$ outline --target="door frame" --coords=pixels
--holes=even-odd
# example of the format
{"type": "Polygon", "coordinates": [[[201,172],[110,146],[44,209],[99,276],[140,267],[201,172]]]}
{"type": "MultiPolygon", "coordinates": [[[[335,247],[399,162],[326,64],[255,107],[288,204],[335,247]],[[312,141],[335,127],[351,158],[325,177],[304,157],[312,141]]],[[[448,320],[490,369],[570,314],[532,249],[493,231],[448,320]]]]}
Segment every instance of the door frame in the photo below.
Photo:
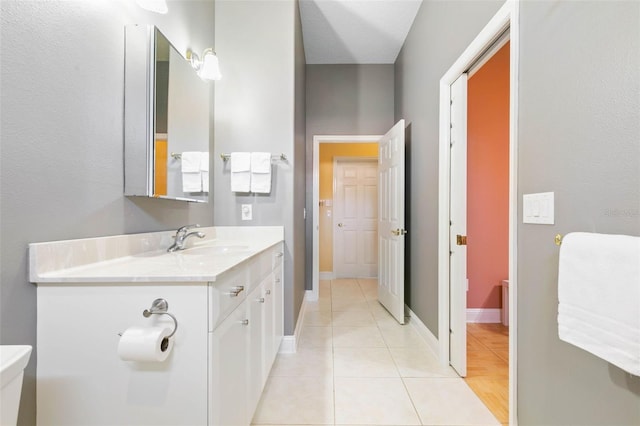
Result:
{"type": "MultiPolygon", "coordinates": [[[[336,171],[339,163],[351,162],[366,163],[373,163],[378,164],[378,158],[369,156],[356,157],[340,156],[336,156],[333,160],[333,177],[332,182],[333,190],[332,188],[333,198],[333,213],[332,218],[335,219],[336,203],[337,178],[336,171]]],[[[333,269],[334,276],[335,276],[336,254],[336,231],[335,227],[332,227],[332,237],[333,269]]],[[[376,181],[376,190],[378,185],[376,181]]]]}
{"type": "Polygon", "coordinates": [[[518,97],[519,27],[519,1],[508,0],[499,10],[443,76],[440,81],[439,158],[439,181],[438,250],[438,288],[439,324],[438,333],[440,362],[444,365],[449,365],[449,342],[450,300],[449,245],[450,193],[449,183],[450,169],[450,107],[451,97],[450,86],[461,74],[467,71],[500,36],[506,29],[510,29],[510,78],[509,159],[509,332],[509,417],[510,425],[517,425],[517,361],[516,357],[517,329],[517,205],[518,146],[517,139],[518,107],[518,97]]]}
{"type": "Polygon", "coordinates": [[[377,143],[383,135],[313,135],[313,175],[312,224],[312,289],[307,291],[307,300],[312,301],[318,300],[319,296],[319,197],[319,148],[321,143],[377,143]]]}

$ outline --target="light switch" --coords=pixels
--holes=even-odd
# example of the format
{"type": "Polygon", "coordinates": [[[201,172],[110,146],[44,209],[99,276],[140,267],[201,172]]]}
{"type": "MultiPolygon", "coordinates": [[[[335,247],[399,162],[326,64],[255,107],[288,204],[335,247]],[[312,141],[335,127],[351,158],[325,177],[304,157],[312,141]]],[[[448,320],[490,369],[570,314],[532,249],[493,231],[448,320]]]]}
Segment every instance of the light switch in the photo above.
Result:
{"type": "Polygon", "coordinates": [[[547,193],[523,194],[523,223],[540,224],[554,224],[554,192],[545,192],[547,193]]]}
{"type": "Polygon", "coordinates": [[[241,209],[241,220],[245,221],[252,220],[252,205],[250,204],[242,204],[241,209]]]}

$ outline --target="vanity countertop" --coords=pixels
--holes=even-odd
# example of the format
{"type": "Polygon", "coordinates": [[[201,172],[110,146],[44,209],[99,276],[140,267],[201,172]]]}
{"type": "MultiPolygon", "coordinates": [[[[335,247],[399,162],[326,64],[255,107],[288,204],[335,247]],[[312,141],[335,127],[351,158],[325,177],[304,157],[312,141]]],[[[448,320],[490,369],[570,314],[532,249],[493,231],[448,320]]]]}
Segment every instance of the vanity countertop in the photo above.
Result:
{"type": "Polygon", "coordinates": [[[203,239],[191,239],[187,244],[188,249],[170,253],[165,250],[173,241],[174,231],[104,237],[43,243],[34,243],[29,245],[30,268],[30,281],[40,284],[53,283],[80,283],[93,282],[97,283],[120,282],[204,282],[215,281],[219,275],[283,240],[284,234],[282,227],[211,227],[197,229],[207,236],[203,239]]]}

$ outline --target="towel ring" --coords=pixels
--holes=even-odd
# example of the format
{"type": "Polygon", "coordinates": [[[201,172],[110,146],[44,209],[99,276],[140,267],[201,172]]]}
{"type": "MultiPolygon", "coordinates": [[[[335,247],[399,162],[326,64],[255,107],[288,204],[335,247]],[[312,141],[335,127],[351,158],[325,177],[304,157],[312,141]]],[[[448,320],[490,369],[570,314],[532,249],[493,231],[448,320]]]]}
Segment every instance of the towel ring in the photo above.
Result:
{"type": "Polygon", "coordinates": [[[176,332],[178,328],[178,322],[175,316],[168,312],[168,303],[165,299],[159,298],[154,300],[150,309],[145,309],[143,312],[143,317],[147,318],[154,314],[159,315],[167,315],[173,319],[174,323],[174,328],[171,334],[166,337],[167,339],[172,337],[176,332]]]}

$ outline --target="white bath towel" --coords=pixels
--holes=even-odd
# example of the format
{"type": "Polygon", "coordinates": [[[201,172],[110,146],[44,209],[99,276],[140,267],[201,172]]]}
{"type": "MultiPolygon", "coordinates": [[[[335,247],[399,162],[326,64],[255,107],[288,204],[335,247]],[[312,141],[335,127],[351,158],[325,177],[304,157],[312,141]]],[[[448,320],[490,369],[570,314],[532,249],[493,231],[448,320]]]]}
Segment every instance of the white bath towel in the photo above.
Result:
{"type": "Polygon", "coordinates": [[[201,168],[202,152],[197,152],[192,151],[188,152],[183,152],[181,155],[181,171],[184,173],[191,173],[200,172],[201,168]]]}
{"type": "Polygon", "coordinates": [[[187,173],[182,172],[182,192],[202,192],[202,176],[201,172],[187,173]]]}
{"type": "Polygon", "coordinates": [[[190,152],[182,152],[181,157],[182,187],[183,192],[202,192],[202,177],[200,168],[201,168],[202,153],[200,152],[188,151],[190,152]]]}
{"type": "Polygon", "coordinates": [[[270,193],[271,189],[271,154],[267,152],[251,152],[251,192],[256,193],[270,193]]]}
{"type": "Polygon", "coordinates": [[[209,192],[209,152],[201,152],[201,159],[200,168],[202,184],[202,192],[209,192]]]}
{"type": "Polygon", "coordinates": [[[571,233],[564,237],[560,251],[558,285],[558,326],[560,339],[587,351],[636,376],[640,376],[640,237],[586,233],[571,233]]]}
{"type": "Polygon", "coordinates": [[[249,152],[232,152],[230,157],[231,165],[231,192],[250,192],[251,188],[251,156],[249,152]]]}
{"type": "Polygon", "coordinates": [[[209,170],[209,163],[210,159],[209,152],[201,152],[200,159],[200,165],[199,170],[204,172],[208,172],[209,170]]]}
{"type": "Polygon", "coordinates": [[[232,152],[230,155],[231,168],[231,172],[250,172],[251,168],[251,154],[248,152],[232,152]]]}

